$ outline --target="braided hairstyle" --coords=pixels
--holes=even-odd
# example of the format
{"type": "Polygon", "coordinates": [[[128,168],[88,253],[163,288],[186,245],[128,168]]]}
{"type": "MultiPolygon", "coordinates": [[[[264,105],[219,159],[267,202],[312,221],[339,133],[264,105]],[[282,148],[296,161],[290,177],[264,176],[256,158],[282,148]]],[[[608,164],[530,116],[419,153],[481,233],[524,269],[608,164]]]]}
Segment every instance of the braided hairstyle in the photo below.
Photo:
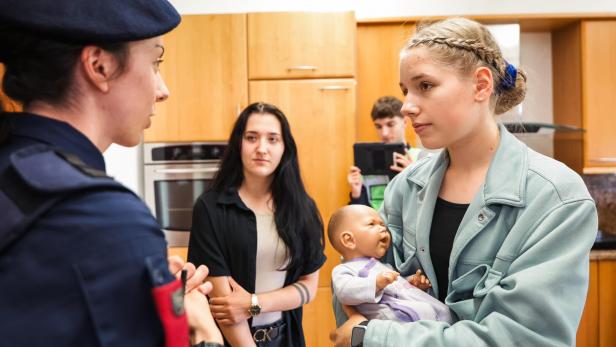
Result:
{"type": "Polygon", "coordinates": [[[453,67],[464,74],[470,73],[479,66],[490,68],[493,76],[494,90],[491,100],[494,106],[496,114],[502,114],[523,101],[526,93],[526,75],[524,71],[509,64],[505,60],[497,43],[486,27],[479,23],[465,18],[450,18],[430,24],[419,24],[416,32],[410,39],[403,50],[403,54],[416,47],[425,47],[431,52],[431,58],[444,65],[453,67]]]}

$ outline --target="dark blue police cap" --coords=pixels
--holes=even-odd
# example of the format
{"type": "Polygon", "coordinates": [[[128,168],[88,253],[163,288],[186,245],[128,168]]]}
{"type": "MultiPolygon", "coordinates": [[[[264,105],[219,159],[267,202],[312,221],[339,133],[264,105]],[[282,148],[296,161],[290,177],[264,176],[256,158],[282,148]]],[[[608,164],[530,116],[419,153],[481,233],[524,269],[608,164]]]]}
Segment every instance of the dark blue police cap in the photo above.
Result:
{"type": "Polygon", "coordinates": [[[5,25],[18,29],[27,31],[37,35],[65,41],[89,43],[120,42],[140,40],[161,35],[175,28],[180,23],[180,16],[173,6],[166,0],[0,0],[0,27],[5,25]]]}

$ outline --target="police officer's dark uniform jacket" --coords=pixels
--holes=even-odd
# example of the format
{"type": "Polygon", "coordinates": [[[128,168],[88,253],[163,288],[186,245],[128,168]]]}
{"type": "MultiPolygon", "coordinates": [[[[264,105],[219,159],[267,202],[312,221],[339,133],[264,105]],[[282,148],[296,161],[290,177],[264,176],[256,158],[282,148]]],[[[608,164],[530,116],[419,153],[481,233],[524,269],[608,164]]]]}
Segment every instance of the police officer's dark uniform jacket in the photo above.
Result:
{"type": "MultiPolygon", "coordinates": [[[[143,202],[129,190],[105,175],[105,164],[101,153],[88,138],[67,123],[28,113],[9,114],[0,112],[2,126],[8,126],[8,136],[0,146],[0,346],[161,346],[166,343],[163,327],[153,299],[152,288],[176,279],[169,273],[166,257],[166,244],[159,226],[143,202]]],[[[177,26],[180,20],[179,13],[165,0],[111,0],[103,2],[62,0],[52,1],[3,0],[0,4],[0,24],[6,28],[44,35],[53,40],[87,44],[102,42],[125,42],[159,36],[177,26]]]]}
{"type": "Polygon", "coordinates": [[[0,302],[2,321],[0,332],[2,343],[8,346],[42,345],[67,346],[156,346],[163,344],[163,334],[150,292],[152,285],[148,268],[169,281],[173,279],[166,267],[166,244],[159,226],[145,205],[130,191],[104,175],[105,166],[102,155],[86,137],[66,123],[34,115],[19,114],[7,116],[11,130],[8,141],[0,147],[0,210],[3,215],[0,233],[4,241],[0,250],[0,302]],[[33,218],[29,216],[48,201],[56,201],[45,213],[33,218]],[[8,227],[19,228],[19,223],[30,223],[16,238],[10,237],[8,227]]]}

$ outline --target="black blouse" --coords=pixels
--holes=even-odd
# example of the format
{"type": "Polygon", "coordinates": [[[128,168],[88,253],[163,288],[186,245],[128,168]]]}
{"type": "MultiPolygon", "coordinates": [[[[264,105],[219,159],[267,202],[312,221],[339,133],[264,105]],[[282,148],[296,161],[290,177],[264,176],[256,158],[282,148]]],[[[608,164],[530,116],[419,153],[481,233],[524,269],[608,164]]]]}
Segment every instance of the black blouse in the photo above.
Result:
{"type": "Polygon", "coordinates": [[[436,203],[434,210],[429,242],[431,259],[435,271],[439,292],[437,293],[439,300],[444,302],[447,295],[448,287],[448,281],[449,261],[456,233],[467,209],[470,204],[459,204],[446,201],[438,197],[436,203]]]}
{"type": "MultiPolygon", "coordinates": [[[[197,266],[203,264],[209,267],[209,276],[230,276],[249,292],[254,294],[256,275],[257,233],[256,224],[256,218],[253,212],[242,202],[236,189],[231,189],[223,193],[209,191],[198,197],[193,210],[193,220],[188,252],[188,260],[197,266]]],[[[301,347],[305,346],[302,325],[302,307],[283,312],[282,316],[286,324],[286,336],[288,336],[288,347],[296,346],[301,347]]],[[[322,253],[318,259],[304,259],[302,266],[295,269],[288,269],[284,286],[294,283],[302,276],[310,274],[318,270],[326,260],[326,256],[322,253]]]]}

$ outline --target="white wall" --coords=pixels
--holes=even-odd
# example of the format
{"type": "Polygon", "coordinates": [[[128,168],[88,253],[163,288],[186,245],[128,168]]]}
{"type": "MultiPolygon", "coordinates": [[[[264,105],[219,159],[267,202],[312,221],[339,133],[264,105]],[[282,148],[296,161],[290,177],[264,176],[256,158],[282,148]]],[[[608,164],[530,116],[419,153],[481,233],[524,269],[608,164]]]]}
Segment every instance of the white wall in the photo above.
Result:
{"type": "Polygon", "coordinates": [[[106,164],[107,174],[113,177],[118,181],[122,183],[140,196],[143,197],[142,187],[143,173],[142,145],[130,148],[113,144],[104,152],[104,156],[106,164]]]}
{"type": "Polygon", "coordinates": [[[543,33],[522,33],[520,40],[520,62],[527,75],[528,82],[527,87],[527,95],[524,102],[522,117],[522,121],[528,121],[548,123],[553,123],[553,103],[552,70],[551,37],[549,32],[543,33]]]}
{"type": "Polygon", "coordinates": [[[537,13],[589,13],[616,12],[616,0],[566,0],[562,1],[550,0],[539,1],[533,0],[519,0],[515,1],[495,0],[444,0],[420,1],[398,0],[297,0],[293,1],[283,0],[263,0],[259,1],[251,0],[217,1],[207,0],[170,0],[180,13],[185,14],[261,12],[288,11],[355,11],[358,19],[397,17],[405,17],[483,14],[514,14],[537,13]]]}
{"type": "Polygon", "coordinates": [[[550,0],[539,1],[535,0],[519,0],[515,1],[495,0],[444,0],[422,1],[396,0],[360,0],[357,1],[356,16],[359,19],[413,16],[411,17],[425,16],[499,14],[553,13],[583,13],[616,12],[616,0],[566,0],[562,1],[550,0]]]}

